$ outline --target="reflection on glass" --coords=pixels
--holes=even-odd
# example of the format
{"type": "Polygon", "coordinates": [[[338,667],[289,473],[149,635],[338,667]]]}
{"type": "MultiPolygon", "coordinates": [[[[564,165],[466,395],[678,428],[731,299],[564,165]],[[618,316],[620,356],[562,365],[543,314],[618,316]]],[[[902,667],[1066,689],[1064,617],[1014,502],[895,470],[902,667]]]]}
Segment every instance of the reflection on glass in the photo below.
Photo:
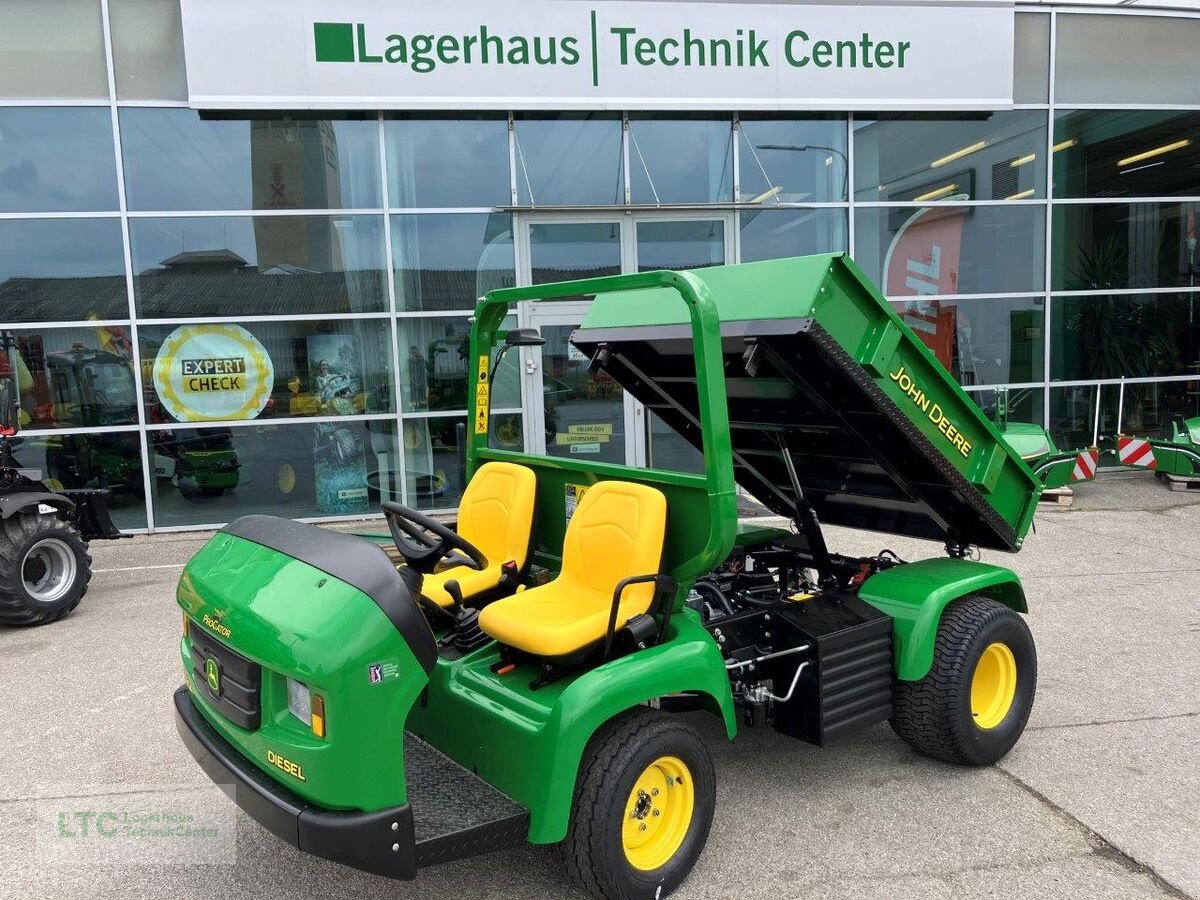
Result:
{"type": "Polygon", "coordinates": [[[1069,297],[1056,297],[1053,302],[1052,341],[1052,380],[1068,380],[1200,374],[1200,293],[1178,294],[1120,295],[1069,297]]]}
{"type": "MultiPolygon", "coordinates": [[[[1049,430],[1058,447],[1072,448],[1089,446],[1099,437],[1116,433],[1117,425],[1116,406],[1118,387],[1086,385],[1069,387],[1050,387],[1049,430]],[[1100,402],[1100,416],[1097,424],[1096,407],[1098,395],[1100,402]]],[[[1102,465],[1109,461],[1102,458],[1102,465]]]]}
{"type": "Polygon", "coordinates": [[[565,112],[556,114],[516,115],[514,123],[517,155],[516,166],[519,202],[523,205],[608,204],[623,204],[624,184],[622,168],[621,124],[619,115],[604,113],[585,113],[565,112]]]}
{"type": "Polygon", "coordinates": [[[505,117],[492,114],[445,116],[413,114],[387,118],[384,123],[389,182],[389,202],[392,208],[479,207],[506,205],[511,202],[507,123],[505,117]]]}
{"type": "Polygon", "coordinates": [[[284,416],[332,416],[392,412],[393,401],[390,334],[386,320],[317,321],[313,322],[248,322],[233,333],[248,332],[253,342],[230,340],[230,325],[141,325],[139,335],[145,378],[147,420],[153,423],[197,420],[197,413],[209,413],[215,408],[205,401],[223,391],[243,399],[259,388],[254,379],[269,371],[261,397],[249,407],[237,403],[237,414],[204,418],[264,418],[284,416]],[[206,376],[205,363],[241,371],[242,379],[206,376]],[[265,355],[270,368],[256,369],[254,354],[265,355]],[[160,388],[176,393],[161,397],[160,388]]]}
{"type": "Polygon", "coordinates": [[[0,320],[13,323],[21,322],[127,318],[129,314],[120,223],[118,219],[55,219],[21,220],[0,220],[0,320]]]}
{"type": "Polygon", "coordinates": [[[406,318],[398,321],[401,362],[401,397],[404,411],[437,410],[465,410],[467,406],[467,390],[470,382],[469,347],[470,327],[466,319],[448,318],[414,319],[406,318]]]}
{"type": "Polygon", "coordinates": [[[539,224],[531,225],[529,235],[533,284],[539,284],[617,274],[621,272],[621,225],[615,221],[583,223],[539,224]]]}
{"type": "MultiPolygon", "coordinates": [[[[1194,390],[1194,382],[1164,382],[1152,383],[1126,384],[1121,405],[1121,419],[1114,431],[1151,437],[1164,437],[1172,434],[1173,428],[1181,425],[1181,421],[1200,416],[1200,395],[1194,390]]],[[[1105,399],[1111,407],[1120,396],[1119,386],[1107,386],[1104,392],[1108,395],[1105,399]]]]}
{"type": "Polygon", "coordinates": [[[115,524],[122,529],[139,529],[147,526],[144,499],[145,489],[139,438],[136,432],[114,432],[101,434],[72,435],[68,434],[26,435],[14,451],[19,467],[37,470],[53,489],[105,489],[109,491],[108,506],[115,524]]]}
{"type": "Polygon", "coordinates": [[[855,258],[870,278],[891,297],[965,293],[1019,293],[1043,290],[1045,210],[1037,206],[983,206],[979,207],[861,208],[855,212],[855,258]]]}
{"type": "Polygon", "coordinates": [[[0,350],[0,378],[15,376],[19,403],[18,421],[21,428],[93,428],[118,425],[137,424],[137,395],[133,371],[132,347],[127,326],[82,327],[50,328],[34,331],[17,329],[11,332],[14,344],[11,363],[0,350]]]}
{"type": "Polygon", "coordinates": [[[1052,288],[1059,290],[1101,290],[1111,288],[1144,288],[1193,286],[1200,277],[1200,250],[1197,245],[1197,220],[1200,215],[1200,203],[1135,203],[1131,204],[1076,204],[1055,206],[1053,213],[1052,242],[1052,288]]]}
{"type": "Polygon", "coordinates": [[[674,221],[641,221],[636,224],[638,271],[650,271],[662,269],[681,270],[725,264],[725,245],[724,224],[723,220],[690,219],[674,221]]]}
{"type": "Polygon", "coordinates": [[[741,257],[743,262],[748,262],[830,252],[844,251],[848,249],[847,213],[840,209],[822,209],[752,210],[743,209],[740,213],[741,231],[741,257]]]}
{"type": "Polygon", "coordinates": [[[110,111],[106,108],[36,107],[0,107],[0,212],[109,211],[119,208],[110,111]]]}
{"type": "Polygon", "coordinates": [[[550,325],[541,327],[541,333],[546,342],[541,351],[546,450],[548,455],[597,462],[625,464],[625,424],[623,390],[607,373],[589,374],[587,357],[567,342],[575,326],[550,325]]]}
{"type": "Polygon", "coordinates": [[[740,118],[740,159],[739,163],[741,200],[745,202],[784,203],[838,201],[846,199],[848,168],[846,119],[838,116],[780,116],[776,114],[743,114],[740,118]]]}
{"type": "Polygon", "coordinates": [[[140,316],[158,318],[283,314],[304,314],[384,311],[388,304],[381,216],[351,216],[224,217],[133,219],[130,223],[136,305],[140,316]]]}
{"type": "Polygon", "coordinates": [[[524,449],[524,416],[520,413],[493,413],[489,423],[489,439],[488,446],[492,449],[508,450],[521,453],[524,449]]]}
{"type": "Polygon", "coordinates": [[[646,204],[721,202],[732,200],[732,119],[727,116],[705,118],[684,114],[662,113],[638,113],[629,116],[631,201],[646,204]]]}
{"type": "MultiPolygon", "coordinates": [[[[1000,390],[989,390],[969,391],[967,394],[990,420],[995,421],[997,399],[1002,390],[1007,393],[1008,421],[1014,423],[1027,423],[1043,425],[1044,391],[1040,386],[1036,388],[1004,388],[1000,390]]],[[[1061,447],[1072,447],[1078,445],[1072,444],[1068,445],[1056,444],[1061,447]]]]}
{"type": "Polygon", "coordinates": [[[1006,200],[1042,197],[1045,192],[1046,112],[1034,110],[1017,110],[974,114],[907,113],[855,118],[855,198],[867,201],[1006,200]]]}
{"type": "Polygon", "coordinates": [[[671,428],[656,414],[647,410],[647,449],[650,468],[692,474],[705,474],[703,453],[671,428]]]}
{"type": "Polygon", "coordinates": [[[1056,197],[1139,197],[1200,194],[1200,141],[1195,140],[1200,127],[1200,112],[1131,110],[1120,111],[1079,110],[1058,112],[1055,121],[1054,185],[1056,197]]]}
{"type": "Polygon", "coordinates": [[[396,489],[398,465],[394,422],[350,420],[314,424],[258,425],[235,427],[177,428],[150,432],[154,471],[154,505],[156,525],[173,526],[222,523],[246,514],[263,513],[293,518],[362,515],[378,511],[380,501],[401,499],[396,489]]]}
{"type": "Polygon", "coordinates": [[[962,385],[1019,383],[1042,380],[1044,355],[1044,299],[1040,297],[954,300],[918,300],[894,301],[894,309],[962,385]]]}
{"type": "Polygon", "coordinates": [[[259,112],[251,118],[208,118],[184,108],[126,108],[119,111],[128,205],[132,210],[201,210],[250,209],[267,210],[368,208],[381,206],[377,122],[373,119],[333,119],[259,112]]]}
{"type": "Polygon", "coordinates": [[[466,420],[462,417],[406,419],[403,423],[403,437],[408,498],[408,504],[418,509],[449,509],[457,506],[464,491],[466,455],[466,420]]]}
{"type": "Polygon", "coordinates": [[[403,311],[473,310],[479,297],[492,290],[515,284],[515,264],[512,233],[512,216],[507,214],[434,214],[390,217],[397,310],[403,311]]]}

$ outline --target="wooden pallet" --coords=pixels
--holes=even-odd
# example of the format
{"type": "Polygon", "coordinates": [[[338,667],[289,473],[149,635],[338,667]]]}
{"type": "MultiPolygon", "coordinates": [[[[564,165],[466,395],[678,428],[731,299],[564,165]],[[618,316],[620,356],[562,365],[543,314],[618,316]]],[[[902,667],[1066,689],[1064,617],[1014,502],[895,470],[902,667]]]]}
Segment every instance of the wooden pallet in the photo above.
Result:
{"type": "Polygon", "coordinates": [[[1163,474],[1163,479],[1167,484],[1171,491],[1200,491],[1200,478],[1193,478],[1177,476],[1169,474],[1163,474]]]}
{"type": "Polygon", "coordinates": [[[1069,508],[1073,503],[1073,492],[1071,488],[1067,487],[1043,490],[1039,500],[1041,504],[1053,505],[1064,508],[1069,508]]]}

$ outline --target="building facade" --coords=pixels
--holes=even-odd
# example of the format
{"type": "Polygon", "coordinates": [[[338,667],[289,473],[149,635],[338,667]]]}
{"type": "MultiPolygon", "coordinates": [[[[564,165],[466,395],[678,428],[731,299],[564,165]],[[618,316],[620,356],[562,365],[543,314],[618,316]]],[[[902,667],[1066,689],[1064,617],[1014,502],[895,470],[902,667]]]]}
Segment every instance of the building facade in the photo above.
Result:
{"type": "MultiPolygon", "coordinates": [[[[107,486],[120,527],[155,530],[211,526],[254,511],[325,520],[369,514],[389,497],[425,510],[453,510],[462,491],[469,317],[478,296],[494,287],[660,268],[682,268],[847,250],[986,411],[1006,389],[1013,418],[1045,423],[1065,448],[1117,430],[1154,433],[1174,417],[1200,415],[1200,248],[1200,55],[1200,15],[1183,11],[1017,5],[1014,21],[1012,102],[985,109],[802,110],[569,109],[200,111],[191,107],[179,0],[9,0],[0,11],[0,322],[12,348],[0,374],[15,374],[21,390],[22,463],[67,486],[107,486]]],[[[513,321],[540,328],[547,346],[509,359],[493,397],[492,439],[502,446],[666,468],[695,466],[693,452],[608,382],[593,379],[566,339],[583,313],[581,304],[516,310],[513,321]]]]}

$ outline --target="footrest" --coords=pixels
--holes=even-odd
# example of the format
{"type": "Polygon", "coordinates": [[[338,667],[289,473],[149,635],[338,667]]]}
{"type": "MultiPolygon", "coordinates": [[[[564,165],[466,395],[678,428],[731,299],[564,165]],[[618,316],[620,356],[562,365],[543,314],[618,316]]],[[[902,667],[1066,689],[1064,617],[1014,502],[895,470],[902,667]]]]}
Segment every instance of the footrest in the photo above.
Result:
{"type": "Polygon", "coordinates": [[[408,800],[413,813],[418,866],[426,866],[524,844],[528,836],[529,812],[506,795],[411,733],[405,733],[405,766],[408,800]]]}

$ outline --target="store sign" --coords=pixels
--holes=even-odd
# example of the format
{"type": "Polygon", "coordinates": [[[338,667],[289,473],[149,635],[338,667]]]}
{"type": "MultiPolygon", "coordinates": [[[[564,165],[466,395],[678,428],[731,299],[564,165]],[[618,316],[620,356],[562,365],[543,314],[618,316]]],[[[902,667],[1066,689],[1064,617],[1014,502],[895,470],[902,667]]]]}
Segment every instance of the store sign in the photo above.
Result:
{"type": "Polygon", "coordinates": [[[443,0],[437,3],[387,0],[181,0],[190,104],[195,108],[612,109],[936,109],[995,108],[1012,104],[1014,13],[1012,3],[983,0],[964,4],[894,5],[829,5],[698,2],[519,0],[505,5],[479,0],[443,0]]]}
{"type": "Polygon", "coordinates": [[[274,378],[273,364],[263,345],[245,329],[236,325],[183,325],[171,333],[160,348],[153,365],[153,381],[161,404],[177,421],[190,422],[251,419],[261,413],[269,400],[274,378]]]}

